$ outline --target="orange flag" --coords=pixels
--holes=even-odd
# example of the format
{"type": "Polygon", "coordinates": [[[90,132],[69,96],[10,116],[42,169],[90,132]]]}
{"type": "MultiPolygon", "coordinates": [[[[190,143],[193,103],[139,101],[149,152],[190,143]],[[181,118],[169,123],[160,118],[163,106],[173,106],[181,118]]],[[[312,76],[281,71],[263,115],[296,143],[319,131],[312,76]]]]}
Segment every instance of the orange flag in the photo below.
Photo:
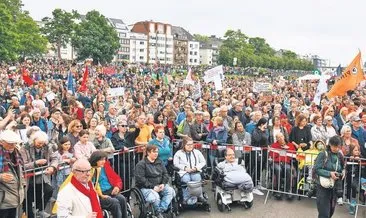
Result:
{"type": "Polygon", "coordinates": [[[361,66],[361,52],[358,53],[358,54],[348,66],[345,70],[342,75],[336,82],[329,92],[327,93],[327,97],[330,98],[337,96],[342,96],[346,95],[348,90],[354,90],[364,78],[364,74],[362,69],[361,66]]]}

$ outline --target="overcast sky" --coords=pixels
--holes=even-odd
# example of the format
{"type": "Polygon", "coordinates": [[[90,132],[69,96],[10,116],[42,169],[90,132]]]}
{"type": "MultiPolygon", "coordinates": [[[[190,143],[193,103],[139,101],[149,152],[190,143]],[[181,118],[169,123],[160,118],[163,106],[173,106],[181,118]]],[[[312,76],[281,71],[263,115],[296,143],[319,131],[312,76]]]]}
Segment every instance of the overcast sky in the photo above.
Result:
{"type": "Polygon", "coordinates": [[[70,11],[74,8],[82,14],[94,9],[109,17],[122,19],[126,24],[132,24],[138,21],[149,20],[164,22],[183,27],[191,33],[198,33],[208,35],[214,35],[222,37],[227,29],[240,29],[249,36],[257,36],[265,38],[271,46],[277,49],[290,49],[299,54],[316,54],[325,59],[330,60],[331,65],[347,65],[357,53],[359,48],[365,55],[366,37],[365,17],[366,1],[358,0],[305,0],[301,1],[287,0],[228,0],[224,1],[202,0],[135,0],[129,1],[114,0],[23,0],[24,9],[29,11],[34,19],[39,20],[46,16],[50,16],[55,7],[70,11]]]}

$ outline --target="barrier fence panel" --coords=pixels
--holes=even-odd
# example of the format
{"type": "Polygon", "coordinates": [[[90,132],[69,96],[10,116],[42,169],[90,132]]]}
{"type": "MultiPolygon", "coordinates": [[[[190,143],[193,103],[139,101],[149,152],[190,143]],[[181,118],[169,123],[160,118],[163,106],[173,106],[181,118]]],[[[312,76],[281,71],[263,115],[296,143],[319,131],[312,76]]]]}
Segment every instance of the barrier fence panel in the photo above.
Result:
{"type": "MultiPolygon", "coordinates": [[[[215,167],[215,160],[224,161],[224,155],[223,151],[229,148],[233,149],[238,160],[239,164],[243,164],[248,173],[253,179],[254,186],[263,190],[267,191],[264,203],[265,205],[272,193],[275,198],[281,198],[285,196],[294,197],[308,197],[309,192],[316,189],[316,183],[313,170],[315,160],[319,152],[312,150],[301,152],[270,148],[261,148],[244,145],[240,146],[236,146],[228,144],[222,145],[213,145],[202,142],[195,142],[195,148],[201,151],[206,159],[209,171],[213,172],[213,167],[215,167]]],[[[24,171],[27,184],[25,192],[25,199],[19,213],[25,213],[28,218],[37,217],[38,213],[44,211],[50,211],[53,205],[50,201],[53,193],[55,199],[60,183],[55,183],[57,176],[46,175],[47,166],[24,171]]],[[[342,198],[344,203],[354,205],[355,209],[355,218],[360,206],[365,207],[366,181],[366,159],[346,157],[344,162],[345,170],[345,174],[344,179],[339,181],[341,185],[337,193],[342,198]]],[[[109,159],[114,170],[123,179],[123,194],[128,196],[130,190],[134,185],[134,170],[136,163],[142,159],[144,148],[141,146],[117,151],[109,159]]],[[[56,173],[67,172],[71,172],[70,166],[66,165],[60,165],[56,173]]],[[[173,148],[175,152],[182,147],[182,140],[173,140],[173,148]]],[[[66,173],[62,178],[66,178],[66,173]]],[[[315,194],[311,197],[315,198],[315,194]]]]}

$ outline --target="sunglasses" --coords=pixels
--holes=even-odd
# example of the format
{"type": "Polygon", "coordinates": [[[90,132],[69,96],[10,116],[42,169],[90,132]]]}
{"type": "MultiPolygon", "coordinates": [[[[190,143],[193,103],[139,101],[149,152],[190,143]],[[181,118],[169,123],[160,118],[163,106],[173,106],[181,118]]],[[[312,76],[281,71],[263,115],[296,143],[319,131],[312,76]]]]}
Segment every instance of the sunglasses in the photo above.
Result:
{"type": "Polygon", "coordinates": [[[78,128],[81,128],[83,126],[81,125],[78,125],[74,127],[78,128]]]}
{"type": "Polygon", "coordinates": [[[83,170],[75,169],[75,171],[85,174],[89,173],[91,169],[85,170],[83,170]]]}
{"type": "Polygon", "coordinates": [[[123,127],[127,127],[127,125],[117,125],[123,127]]]}

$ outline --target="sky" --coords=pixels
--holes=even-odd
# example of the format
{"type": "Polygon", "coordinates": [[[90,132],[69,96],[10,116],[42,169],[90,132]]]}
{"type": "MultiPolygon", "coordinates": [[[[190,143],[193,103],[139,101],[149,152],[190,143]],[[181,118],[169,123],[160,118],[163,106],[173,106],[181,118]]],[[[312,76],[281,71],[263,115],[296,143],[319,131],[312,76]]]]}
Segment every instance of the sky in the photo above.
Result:
{"type": "Polygon", "coordinates": [[[366,50],[366,28],[364,24],[365,16],[366,1],[362,0],[277,0],[228,0],[224,1],[210,0],[142,0],[126,1],[116,0],[23,0],[24,10],[28,10],[35,20],[40,20],[44,17],[50,16],[55,8],[60,8],[70,12],[73,8],[81,14],[85,14],[91,10],[97,10],[107,17],[121,19],[129,25],[139,21],[150,20],[168,23],[175,26],[181,26],[193,34],[215,35],[222,38],[227,30],[231,29],[235,30],[239,29],[248,36],[265,38],[274,49],[288,49],[302,55],[313,54],[329,61],[331,66],[346,65],[350,63],[359,50],[364,54],[366,50]]]}

